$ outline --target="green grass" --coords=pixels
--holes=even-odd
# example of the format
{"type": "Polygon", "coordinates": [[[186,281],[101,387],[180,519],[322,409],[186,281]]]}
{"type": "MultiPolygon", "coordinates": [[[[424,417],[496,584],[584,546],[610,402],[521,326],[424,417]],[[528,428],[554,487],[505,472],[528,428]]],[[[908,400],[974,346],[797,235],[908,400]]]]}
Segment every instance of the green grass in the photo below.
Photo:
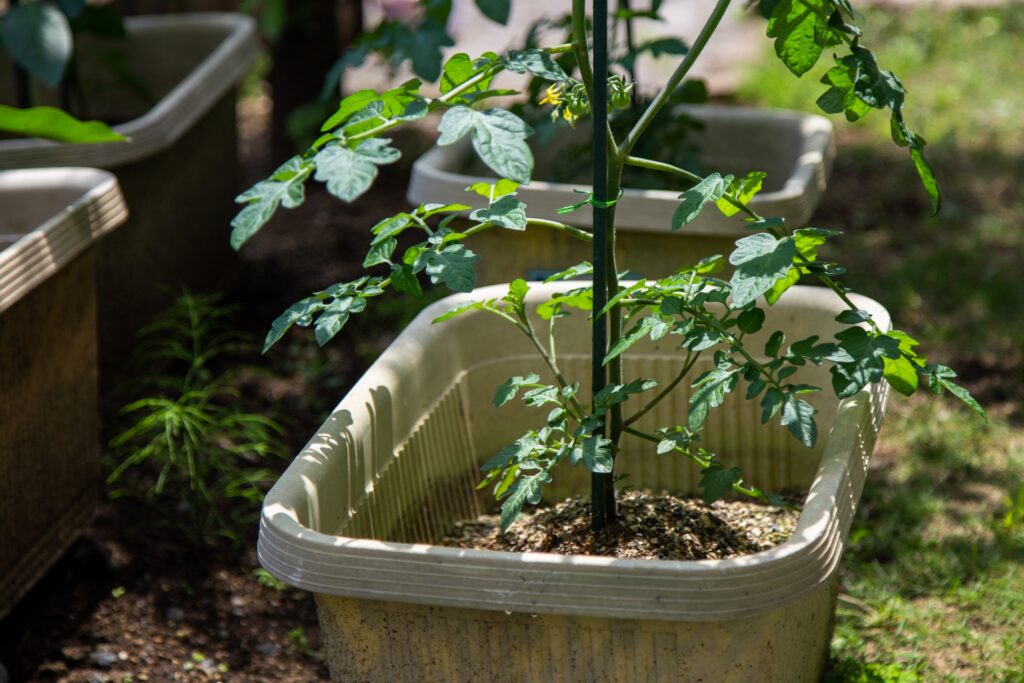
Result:
{"type": "MultiPolygon", "coordinates": [[[[830,255],[848,268],[847,285],[886,304],[898,325],[922,341],[932,358],[954,366],[991,414],[988,426],[952,402],[894,396],[845,557],[830,681],[1024,681],[1024,385],[1024,196],[1019,180],[1024,174],[1024,88],[1020,88],[1020,35],[1024,34],[1024,5],[996,10],[868,12],[862,24],[883,68],[894,70],[909,90],[906,114],[909,124],[929,140],[928,152],[946,196],[942,212],[928,219],[927,202],[904,151],[890,144],[887,117],[878,111],[856,126],[835,117],[840,151],[826,197],[814,218],[815,225],[842,229],[846,234],[830,255]]],[[[811,111],[823,87],[817,81],[829,63],[799,81],[772,58],[756,64],[738,93],[741,102],[811,111]]]]}

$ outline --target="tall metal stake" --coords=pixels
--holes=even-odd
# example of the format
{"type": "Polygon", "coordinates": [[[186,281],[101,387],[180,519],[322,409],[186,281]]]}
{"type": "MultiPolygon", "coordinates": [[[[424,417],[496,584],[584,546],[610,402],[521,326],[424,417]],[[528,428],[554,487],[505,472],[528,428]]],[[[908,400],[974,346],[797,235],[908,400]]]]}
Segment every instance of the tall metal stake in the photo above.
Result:
{"type": "MultiPolygon", "coordinates": [[[[608,162],[607,131],[608,24],[607,0],[593,0],[593,100],[591,104],[593,128],[593,182],[594,190],[593,223],[594,236],[593,243],[593,310],[595,314],[603,310],[608,300],[607,277],[608,210],[605,203],[609,200],[607,169],[608,162]]],[[[615,518],[613,474],[592,473],[592,530],[599,531],[615,518]]],[[[594,395],[606,386],[607,374],[603,361],[607,351],[607,317],[602,316],[593,320],[592,357],[592,382],[594,395]]],[[[606,424],[603,432],[609,432],[606,424]]]]}

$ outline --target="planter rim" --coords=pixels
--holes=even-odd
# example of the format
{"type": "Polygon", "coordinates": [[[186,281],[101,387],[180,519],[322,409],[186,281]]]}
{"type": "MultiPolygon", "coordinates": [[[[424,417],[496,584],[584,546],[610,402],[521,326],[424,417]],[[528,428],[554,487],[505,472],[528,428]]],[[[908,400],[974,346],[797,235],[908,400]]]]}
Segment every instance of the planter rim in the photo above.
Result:
{"type": "Polygon", "coordinates": [[[8,169],[49,166],[95,166],[111,169],[151,156],[170,146],[183,136],[228,90],[241,81],[261,51],[256,22],[252,17],[228,12],[217,12],[126,17],[124,21],[128,36],[203,28],[221,28],[225,33],[223,40],[204,60],[143,115],[112,127],[115,131],[127,137],[127,141],[87,145],[77,145],[44,140],[37,138],[17,139],[0,142],[0,169],[8,169]]]}
{"type": "Polygon", "coordinates": [[[71,188],[80,194],[73,202],[55,204],[48,218],[0,253],[0,313],[8,309],[33,289],[53,275],[101,237],[126,221],[128,211],[116,177],[108,171],[85,168],[44,168],[0,172],[0,195],[17,192],[24,201],[46,202],[45,197],[33,198],[32,193],[56,189],[64,191],[71,188]]]}
{"type": "MultiPolygon", "coordinates": [[[[288,584],[317,593],[485,609],[643,619],[685,619],[701,621],[746,617],[766,612],[806,594],[827,581],[838,565],[888,391],[878,386],[841,401],[793,537],[768,551],[731,559],[686,561],[629,559],[467,549],[336,536],[316,531],[300,523],[296,510],[308,507],[304,500],[316,470],[327,456],[316,436],[267,495],[261,517],[258,553],[261,564],[288,584]],[[598,592],[603,596],[597,603],[591,597],[598,592]]],[[[373,389],[383,386],[400,371],[402,357],[421,357],[414,351],[424,347],[437,332],[431,321],[460,302],[504,296],[507,285],[496,285],[444,298],[423,310],[348,393],[334,412],[367,403],[373,389]]],[[[784,299],[819,306],[835,297],[825,288],[794,286],[784,299]]],[[[860,308],[867,310],[882,329],[890,328],[889,315],[880,304],[863,296],[850,295],[860,308]]],[[[578,283],[533,284],[529,294],[537,301],[578,283]]]]}
{"type": "MultiPolygon", "coordinates": [[[[827,117],[785,110],[715,105],[680,105],[680,109],[703,121],[764,122],[798,126],[802,135],[802,144],[794,168],[780,190],[760,192],[749,204],[753,209],[766,216],[785,215],[796,224],[801,224],[809,218],[824,189],[815,183],[816,176],[828,177],[835,154],[833,125],[827,117]]],[[[473,151],[468,136],[449,146],[436,146],[414,162],[407,197],[412,205],[432,201],[459,202],[478,208],[484,207],[482,198],[462,190],[485,177],[455,171],[473,151]]],[[[679,191],[627,188],[618,203],[618,228],[628,231],[669,233],[670,218],[679,202],[679,191]]],[[[570,202],[574,189],[589,189],[583,184],[561,183],[533,180],[518,189],[518,197],[540,217],[570,202]]],[[[712,221],[699,217],[685,228],[685,233],[708,236],[742,236],[750,233],[741,216],[730,218],[712,221]]],[[[589,211],[577,211],[569,216],[570,222],[580,227],[592,227],[592,217],[589,211]]]]}

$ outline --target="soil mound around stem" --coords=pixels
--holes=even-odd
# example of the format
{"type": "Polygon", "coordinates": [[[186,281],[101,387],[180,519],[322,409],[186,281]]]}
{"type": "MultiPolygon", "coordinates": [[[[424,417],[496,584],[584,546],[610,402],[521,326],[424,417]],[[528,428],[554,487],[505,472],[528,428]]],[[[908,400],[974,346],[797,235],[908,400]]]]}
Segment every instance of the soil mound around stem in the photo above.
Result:
{"type": "Polygon", "coordinates": [[[794,508],[767,505],[755,500],[723,500],[707,506],[701,500],[643,491],[631,491],[619,496],[617,522],[596,534],[590,531],[589,497],[576,496],[521,517],[504,535],[499,532],[499,516],[483,515],[474,520],[457,522],[441,544],[454,547],[521,552],[543,552],[570,555],[588,555],[635,559],[685,560],[723,559],[761,552],[781,543],[792,536],[800,512],[794,508]]]}

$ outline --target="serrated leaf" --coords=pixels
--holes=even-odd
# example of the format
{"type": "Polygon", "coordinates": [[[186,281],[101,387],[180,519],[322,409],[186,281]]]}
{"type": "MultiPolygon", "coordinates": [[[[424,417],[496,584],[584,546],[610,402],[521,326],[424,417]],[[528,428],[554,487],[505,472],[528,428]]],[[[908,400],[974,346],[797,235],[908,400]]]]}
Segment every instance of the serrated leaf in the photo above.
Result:
{"type": "Polygon", "coordinates": [[[733,485],[741,481],[739,468],[724,469],[721,465],[715,463],[701,471],[702,476],[699,484],[704,502],[709,505],[720,499],[728,492],[732,490],[733,485]]]}
{"type": "Polygon", "coordinates": [[[481,112],[460,105],[447,110],[439,123],[440,136],[438,140],[439,146],[452,144],[467,134],[471,134],[473,146],[481,160],[498,175],[522,184],[529,182],[533,167],[533,156],[525,140],[534,131],[517,116],[503,109],[491,109],[481,112]]]}
{"type": "Polygon", "coordinates": [[[585,467],[593,473],[611,473],[613,469],[613,460],[610,448],[612,441],[599,435],[593,435],[584,439],[580,447],[582,460],[585,467]]]}
{"type": "Polygon", "coordinates": [[[779,411],[782,405],[784,397],[781,391],[777,388],[773,386],[769,386],[761,400],[762,413],[761,414],[761,420],[762,424],[767,424],[779,411]]]}
{"type": "Polygon", "coordinates": [[[485,308],[485,302],[481,301],[472,301],[455,306],[448,311],[432,320],[434,324],[446,321],[471,310],[481,310],[485,308]]]}
{"type": "Polygon", "coordinates": [[[439,250],[431,249],[425,250],[419,254],[413,267],[414,273],[424,269],[433,283],[443,283],[454,292],[467,292],[472,290],[476,283],[476,273],[473,265],[480,257],[461,244],[451,244],[439,250]]]}
{"type": "Polygon", "coordinates": [[[316,168],[315,179],[326,183],[327,189],[333,195],[346,202],[352,202],[368,190],[378,174],[378,166],[395,162],[400,158],[400,152],[389,145],[390,140],[378,138],[369,138],[359,142],[355,149],[339,144],[327,146],[320,150],[314,158],[316,168]]]}
{"type": "Polygon", "coordinates": [[[951,393],[965,404],[981,417],[987,421],[987,416],[983,408],[971,394],[967,389],[959,385],[944,377],[939,377],[937,381],[940,386],[951,393]]]}
{"type": "Polygon", "coordinates": [[[500,524],[501,531],[503,534],[519,515],[524,504],[528,502],[535,504],[540,502],[542,494],[542,486],[551,480],[550,475],[544,470],[534,475],[521,477],[511,489],[501,507],[500,524]]]}
{"type": "Polygon", "coordinates": [[[714,368],[692,385],[695,390],[690,398],[690,406],[688,418],[688,426],[693,433],[699,431],[705,422],[710,409],[721,406],[727,393],[731,392],[737,383],[738,377],[736,370],[725,370],[721,368],[714,368]]]}
{"type": "Polygon", "coordinates": [[[804,445],[809,448],[815,445],[817,434],[817,430],[813,415],[817,413],[816,409],[808,403],[791,395],[786,395],[783,400],[781,423],[786,428],[804,445]]]}
{"type": "Polygon", "coordinates": [[[52,88],[59,85],[72,53],[73,37],[67,17],[53,5],[42,2],[33,2],[9,7],[0,24],[0,40],[15,63],[21,66],[40,81],[52,88]]]}
{"type": "Polygon", "coordinates": [[[549,300],[539,305],[536,310],[538,316],[545,320],[549,320],[555,315],[560,312],[563,306],[567,306],[584,311],[588,311],[592,310],[593,302],[593,293],[591,288],[583,288],[555,295],[549,300]]]}
{"type": "MultiPolygon", "coordinates": [[[[538,374],[532,373],[525,376],[516,376],[507,380],[498,387],[492,400],[492,402],[496,407],[500,407],[514,398],[520,389],[524,386],[538,383],[540,379],[538,374]]],[[[463,310],[467,310],[472,306],[467,306],[463,310]]]]}
{"type": "Polygon", "coordinates": [[[548,277],[544,281],[545,283],[573,279],[579,279],[586,275],[592,275],[593,271],[593,267],[591,263],[584,261],[560,272],[554,274],[548,277]]]}
{"type": "Polygon", "coordinates": [[[506,229],[521,231],[526,229],[527,224],[526,205],[512,195],[506,195],[491,203],[488,208],[475,210],[470,215],[470,219],[483,223],[487,222],[506,229]]]}
{"type": "Polygon", "coordinates": [[[389,238],[371,245],[362,265],[365,268],[370,268],[377,265],[388,263],[397,246],[397,240],[393,238],[389,238]]]}
{"type": "Polygon", "coordinates": [[[246,204],[231,222],[232,229],[231,245],[236,251],[263,227],[276,211],[279,205],[289,208],[298,207],[304,200],[304,182],[308,179],[313,167],[299,156],[295,156],[279,167],[267,180],[261,181],[235,199],[236,203],[246,204]]]}
{"type": "Polygon", "coordinates": [[[724,178],[718,173],[712,173],[692,188],[679,195],[681,202],[674,212],[671,224],[672,230],[678,230],[691,222],[696,218],[707,203],[716,201],[722,197],[728,182],[732,180],[731,176],[724,178]]]}
{"type": "Polygon", "coordinates": [[[743,179],[733,178],[730,182],[722,198],[717,200],[716,204],[720,212],[727,217],[733,216],[741,210],[725,199],[725,194],[743,205],[747,205],[761,191],[764,179],[767,177],[767,173],[759,171],[751,171],[743,179]]]}
{"type": "Polygon", "coordinates": [[[311,319],[313,315],[322,311],[325,307],[324,301],[316,297],[308,297],[290,306],[284,313],[274,320],[264,342],[262,352],[266,353],[275,343],[279,341],[294,324],[311,319]]]}
{"type": "Polygon", "coordinates": [[[392,264],[391,285],[397,291],[408,293],[418,297],[422,297],[422,289],[417,277],[413,272],[412,267],[404,263],[402,264],[392,264]]]}
{"type": "Polygon", "coordinates": [[[771,289],[776,281],[785,277],[797,254],[793,239],[788,237],[777,239],[769,233],[757,233],[736,241],[737,247],[728,259],[736,268],[731,279],[733,305],[741,308],[751,303],[771,289]]]}
{"type": "Polygon", "coordinates": [[[837,32],[829,26],[827,18],[830,11],[824,0],[780,0],[774,7],[767,27],[767,36],[776,39],[774,45],[776,54],[792,73],[800,77],[813,67],[821,55],[823,48],[835,43],[837,32]]]}
{"type": "Polygon", "coordinates": [[[510,194],[516,192],[519,187],[519,183],[503,178],[493,183],[482,181],[476,183],[466,188],[466,191],[471,191],[488,199],[489,202],[510,194]]]}
{"type": "Polygon", "coordinates": [[[22,136],[43,138],[56,141],[83,144],[113,142],[125,140],[124,136],[117,133],[104,123],[99,121],[81,121],[61,110],[53,107],[42,106],[22,109],[0,105],[0,131],[22,136]]]}
{"type": "Polygon", "coordinates": [[[507,70],[516,73],[529,73],[549,81],[558,82],[568,81],[569,77],[565,72],[549,54],[537,49],[530,49],[522,51],[512,50],[503,61],[507,70]]]}

